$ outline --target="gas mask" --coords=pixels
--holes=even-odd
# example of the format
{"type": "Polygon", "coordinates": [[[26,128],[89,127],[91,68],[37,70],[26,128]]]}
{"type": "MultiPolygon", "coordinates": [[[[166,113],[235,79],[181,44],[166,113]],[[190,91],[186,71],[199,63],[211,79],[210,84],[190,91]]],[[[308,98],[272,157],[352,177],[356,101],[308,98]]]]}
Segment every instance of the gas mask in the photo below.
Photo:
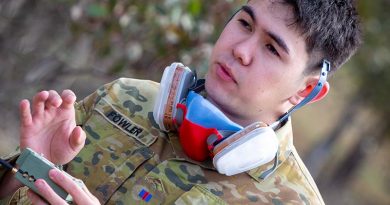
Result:
{"type": "Polygon", "coordinates": [[[282,122],[286,120],[291,113],[308,102],[316,96],[321,89],[330,67],[326,60],[324,64],[318,85],[312,91],[301,103],[295,106],[288,112],[280,117],[277,121],[270,125],[260,122],[256,122],[244,127],[230,120],[224,113],[202,96],[196,93],[204,89],[204,79],[198,80],[195,74],[187,67],[180,63],[175,63],[165,68],[153,112],[154,118],[161,130],[168,131],[179,131],[179,140],[186,155],[190,158],[197,161],[203,161],[210,157],[214,166],[218,172],[229,176],[244,172],[267,163],[274,159],[277,155],[279,143],[274,130],[278,128],[282,122]]]}

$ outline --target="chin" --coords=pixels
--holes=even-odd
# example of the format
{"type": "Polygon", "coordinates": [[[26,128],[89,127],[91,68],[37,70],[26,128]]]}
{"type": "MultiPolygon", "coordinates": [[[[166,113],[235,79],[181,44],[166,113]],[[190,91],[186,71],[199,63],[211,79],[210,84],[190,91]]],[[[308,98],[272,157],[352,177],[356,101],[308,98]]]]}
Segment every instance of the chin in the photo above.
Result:
{"type": "Polygon", "coordinates": [[[205,90],[207,94],[207,98],[210,102],[218,107],[219,107],[218,103],[217,103],[219,99],[218,99],[220,94],[221,95],[224,91],[220,89],[218,85],[216,85],[215,81],[213,81],[208,78],[206,78],[205,89],[205,90]]]}
{"type": "Polygon", "coordinates": [[[222,111],[225,113],[225,109],[229,106],[224,103],[228,102],[230,101],[226,100],[231,98],[227,95],[227,91],[222,88],[224,87],[222,87],[217,84],[211,83],[207,83],[207,80],[206,82],[205,89],[207,94],[207,98],[208,100],[222,111]]]}
{"type": "Polygon", "coordinates": [[[213,84],[212,80],[210,80],[206,75],[205,90],[206,91],[208,100],[209,100],[214,104],[213,100],[215,96],[215,86],[213,86],[213,84]]]}

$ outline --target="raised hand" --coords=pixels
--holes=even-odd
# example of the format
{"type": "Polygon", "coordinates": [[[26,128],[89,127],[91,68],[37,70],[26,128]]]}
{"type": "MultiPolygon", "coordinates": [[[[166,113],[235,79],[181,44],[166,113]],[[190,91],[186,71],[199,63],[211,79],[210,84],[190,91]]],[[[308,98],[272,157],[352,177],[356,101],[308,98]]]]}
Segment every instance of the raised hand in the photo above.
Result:
{"type": "Polygon", "coordinates": [[[51,90],[49,91],[41,91],[34,96],[32,103],[32,111],[28,100],[22,100],[20,103],[20,112],[21,128],[20,145],[21,149],[28,147],[32,148],[35,151],[44,155],[44,157],[56,164],[64,164],[73,159],[84,145],[85,139],[85,133],[80,127],[76,126],[74,104],[76,97],[74,93],[70,90],[64,90],[60,96],[56,91],[51,90]]]}

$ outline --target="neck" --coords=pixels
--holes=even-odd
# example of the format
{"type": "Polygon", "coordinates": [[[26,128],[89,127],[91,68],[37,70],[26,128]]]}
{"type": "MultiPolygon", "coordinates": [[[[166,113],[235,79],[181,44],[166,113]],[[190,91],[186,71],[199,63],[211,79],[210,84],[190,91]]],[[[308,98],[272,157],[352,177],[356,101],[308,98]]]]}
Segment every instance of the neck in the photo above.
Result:
{"type": "Polygon", "coordinates": [[[207,100],[215,106],[222,112],[224,113],[224,115],[232,121],[244,127],[245,127],[255,122],[263,122],[269,124],[273,123],[274,122],[282,115],[281,113],[277,114],[273,114],[262,111],[261,110],[261,115],[258,115],[253,117],[249,117],[245,115],[240,115],[240,113],[232,112],[228,109],[224,107],[216,102],[211,98],[206,98],[207,100]]]}

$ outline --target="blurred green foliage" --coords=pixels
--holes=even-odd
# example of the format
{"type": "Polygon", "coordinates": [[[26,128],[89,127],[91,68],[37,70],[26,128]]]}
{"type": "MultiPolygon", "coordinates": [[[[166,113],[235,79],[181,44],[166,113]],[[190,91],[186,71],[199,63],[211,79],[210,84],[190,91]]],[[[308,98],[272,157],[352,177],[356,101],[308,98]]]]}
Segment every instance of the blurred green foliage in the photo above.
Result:
{"type": "Polygon", "coordinates": [[[71,30],[74,39],[68,42],[78,42],[77,38],[87,35],[92,41],[94,55],[98,56],[99,60],[110,59],[105,72],[109,74],[116,74],[128,69],[135,69],[137,73],[148,73],[147,77],[157,80],[162,73],[156,69],[163,69],[173,61],[180,61],[197,69],[202,73],[207,67],[207,62],[214,41],[230,16],[244,1],[232,1],[180,0],[169,0],[159,1],[151,0],[139,1],[107,0],[93,1],[83,0],[78,2],[72,1],[68,2],[70,6],[71,30]]]}
{"type": "Polygon", "coordinates": [[[385,130],[383,134],[390,138],[390,120],[388,120],[388,116],[390,116],[390,108],[389,104],[390,98],[390,32],[390,14],[388,11],[390,7],[390,1],[386,0],[379,0],[374,2],[370,1],[359,1],[358,4],[363,25],[364,43],[359,51],[353,59],[351,64],[353,67],[350,71],[358,87],[358,93],[365,105],[374,111],[378,117],[382,119],[381,121],[385,130]]]}

